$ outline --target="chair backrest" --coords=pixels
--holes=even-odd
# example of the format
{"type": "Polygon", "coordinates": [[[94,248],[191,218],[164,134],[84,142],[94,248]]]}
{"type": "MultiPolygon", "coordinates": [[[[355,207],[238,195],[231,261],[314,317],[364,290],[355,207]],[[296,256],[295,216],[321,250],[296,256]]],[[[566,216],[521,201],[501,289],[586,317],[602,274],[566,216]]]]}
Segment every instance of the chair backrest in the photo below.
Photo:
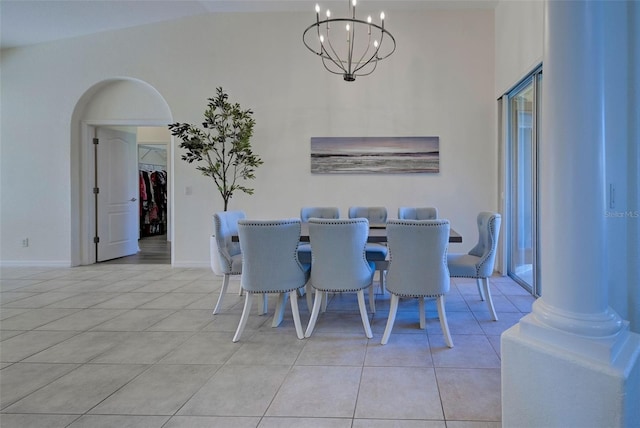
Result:
{"type": "Polygon", "coordinates": [[[335,207],[302,207],[300,213],[300,217],[303,222],[308,222],[310,218],[338,219],[340,216],[339,208],[335,207]]]}
{"type": "Polygon", "coordinates": [[[303,286],[306,281],[305,272],[297,259],[297,247],[300,239],[301,223],[300,219],[266,220],[250,220],[244,219],[238,221],[238,234],[243,256],[243,265],[241,283],[244,290],[256,292],[286,292],[303,286]]]}
{"type": "Polygon", "coordinates": [[[495,258],[497,250],[498,240],[501,221],[501,215],[493,212],[480,212],[477,217],[478,235],[479,233],[478,243],[470,250],[468,254],[481,258],[476,267],[476,269],[479,277],[488,277],[492,275],[494,267],[495,258]]]}
{"type": "Polygon", "coordinates": [[[438,218],[438,213],[437,208],[433,207],[400,207],[398,210],[398,219],[423,220],[432,220],[438,218]]]}
{"type": "Polygon", "coordinates": [[[387,219],[387,209],[384,207],[369,207],[355,206],[349,208],[349,218],[365,218],[371,223],[386,223],[387,219]]]}
{"type": "Polygon", "coordinates": [[[441,219],[439,220],[390,220],[387,224],[387,232],[390,255],[389,269],[386,278],[387,289],[400,296],[429,296],[436,297],[449,292],[450,278],[447,262],[447,253],[450,225],[448,220],[441,219]]]}
{"type": "Polygon", "coordinates": [[[231,257],[241,253],[240,243],[232,241],[232,236],[238,234],[238,228],[237,224],[239,220],[246,217],[244,211],[224,211],[213,214],[214,227],[214,231],[218,249],[218,254],[223,273],[230,273],[232,261],[231,257]]]}
{"type": "Polygon", "coordinates": [[[365,258],[365,249],[369,228],[368,220],[362,218],[354,219],[323,219],[311,218],[309,222],[309,233],[312,255],[311,283],[313,287],[325,291],[356,291],[367,287],[371,282],[374,269],[365,258]]]}

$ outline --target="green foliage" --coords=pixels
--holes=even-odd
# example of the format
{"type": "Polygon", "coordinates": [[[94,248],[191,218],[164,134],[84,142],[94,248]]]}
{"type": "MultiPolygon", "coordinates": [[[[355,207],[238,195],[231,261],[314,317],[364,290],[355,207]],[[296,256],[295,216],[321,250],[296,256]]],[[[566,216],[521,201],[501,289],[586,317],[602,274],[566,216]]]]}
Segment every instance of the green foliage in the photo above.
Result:
{"type": "Polygon", "coordinates": [[[180,148],[186,149],[187,153],[182,155],[182,159],[189,163],[197,163],[196,169],[213,179],[224,202],[224,210],[227,211],[228,203],[235,191],[241,191],[250,195],[254,193],[254,189],[246,187],[241,182],[255,178],[255,169],[263,163],[259,156],[253,153],[250,141],[255,123],[252,110],[241,110],[239,103],[231,104],[228,100],[228,95],[218,86],[216,97],[208,99],[208,105],[204,113],[205,119],[201,128],[185,123],[176,123],[168,125],[169,129],[173,135],[181,140],[180,148]]]}

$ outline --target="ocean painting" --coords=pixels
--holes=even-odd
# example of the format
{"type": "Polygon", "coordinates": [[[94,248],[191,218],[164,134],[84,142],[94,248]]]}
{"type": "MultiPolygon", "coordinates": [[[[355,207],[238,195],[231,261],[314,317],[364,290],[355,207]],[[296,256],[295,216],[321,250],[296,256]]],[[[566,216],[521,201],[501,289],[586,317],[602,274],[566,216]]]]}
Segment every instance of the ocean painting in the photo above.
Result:
{"type": "Polygon", "coordinates": [[[311,172],[320,174],[329,173],[432,173],[439,173],[439,137],[311,137],[311,172]]]}

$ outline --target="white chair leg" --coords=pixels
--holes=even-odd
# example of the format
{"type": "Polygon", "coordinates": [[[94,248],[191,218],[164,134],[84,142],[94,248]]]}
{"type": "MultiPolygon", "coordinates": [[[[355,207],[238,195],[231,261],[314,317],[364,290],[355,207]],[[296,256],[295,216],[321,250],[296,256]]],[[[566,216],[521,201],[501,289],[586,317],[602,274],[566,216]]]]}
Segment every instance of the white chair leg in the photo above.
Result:
{"type": "Polygon", "coordinates": [[[384,263],[384,268],[380,269],[380,293],[384,295],[385,291],[386,272],[387,272],[388,263],[386,260],[384,263]]]}
{"type": "Polygon", "coordinates": [[[370,339],[373,337],[370,325],[366,308],[364,294],[364,290],[360,289],[357,293],[360,312],[364,328],[366,337],[370,339]]]}
{"type": "Polygon", "coordinates": [[[394,324],[397,312],[398,305],[399,299],[397,295],[391,293],[391,298],[389,314],[385,330],[382,338],[381,343],[383,345],[387,344],[389,338],[394,324]]]}
{"type": "Polygon", "coordinates": [[[379,279],[380,293],[383,294],[385,293],[385,278],[389,263],[386,259],[385,261],[376,261],[375,264],[376,270],[378,271],[379,275],[379,279]]]}
{"type": "Polygon", "coordinates": [[[272,323],[272,327],[278,327],[281,323],[283,319],[284,315],[284,311],[286,303],[288,293],[279,293],[275,311],[272,323]]]}
{"type": "Polygon", "coordinates": [[[262,298],[262,305],[258,307],[259,315],[263,315],[267,313],[268,311],[268,295],[267,293],[263,293],[262,298]]]}
{"type": "Polygon", "coordinates": [[[477,286],[481,301],[485,301],[485,295],[481,282],[482,281],[481,278],[476,278],[476,280],[477,286]]]}
{"type": "Polygon", "coordinates": [[[369,296],[369,305],[371,313],[375,314],[376,311],[375,306],[375,291],[373,283],[372,283],[369,288],[368,294],[369,296]]]}
{"type": "Polygon", "coordinates": [[[316,322],[320,311],[320,309],[325,292],[319,290],[315,290],[315,295],[313,307],[309,322],[305,333],[305,337],[310,337],[315,327],[316,322]]]}
{"type": "MultiPolygon", "coordinates": [[[[323,292],[322,295],[322,299],[321,304],[322,302],[321,309],[322,313],[325,313],[327,309],[329,293],[327,292],[323,292]]],[[[315,306],[315,301],[314,304],[315,306]]]]}
{"type": "Polygon", "coordinates": [[[291,306],[294,323],[295,328],[298,339],[304,339],[304,333],[302,327],[299,311],[296,290],[291,291],[289,297],[291,302],[291,306]]]}
{"type": "Polygon", "coordinates": [[[441,328],[445,338],[445,341],[448,347],[451,348],[453,347],[453,344],[448,325],[444,303],[445,303],[445,296],[437,296],[437,302],[438,312],[441,328]]]}
{"type": "Polygon", "coordinates": [[[305,290],[307,306],[309,313],[311,313],[312,308],[313,304],[312,293],[312,286],[308,282],[305,287],[306,291],[305,290]]]}
{"type": "Polygon", "coordinates": [[[483,278],[482,280],[484,288],[484,291],[486,298],[489,310],[494,321],[498,320],[497,314],[496,314],[489,286],[489,278],[483,278]]]}
{"type": "Polygon", "coordinates": [[[233,338],[233,342],[238,342],[245,328],[249,315],[251,309],[253,294],[252,292],[247,292],[245,297],[245,301],[243,310],[240,321],[235,334],[233,338]]]}
{"type": "Polygon", "coordinates": [[[214,315],[218,313],[221,308],[222,303],[223,299],[228,287],[230,275],[224,273],[223,282],[217,302],[213,311],[214,315]]]}
{"type": "Polygon", "coordinates": [[[425,329],[426,327],[426,318],[425,303],[425,299],[424,297],[420,297],[418,298],[419,302],[419,315],[420,329],[425,329]]]}

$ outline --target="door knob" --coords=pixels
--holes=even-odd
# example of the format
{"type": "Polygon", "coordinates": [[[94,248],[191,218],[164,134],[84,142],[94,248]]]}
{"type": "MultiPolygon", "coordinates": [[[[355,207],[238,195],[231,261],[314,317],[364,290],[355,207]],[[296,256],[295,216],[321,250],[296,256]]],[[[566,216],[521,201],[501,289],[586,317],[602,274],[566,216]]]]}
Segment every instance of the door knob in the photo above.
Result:
{"type": "Polygon", "coordinates": [[[135,202],[137,200],[135,197],[133,198],[130,199],[131,202],[135,202]]]}

